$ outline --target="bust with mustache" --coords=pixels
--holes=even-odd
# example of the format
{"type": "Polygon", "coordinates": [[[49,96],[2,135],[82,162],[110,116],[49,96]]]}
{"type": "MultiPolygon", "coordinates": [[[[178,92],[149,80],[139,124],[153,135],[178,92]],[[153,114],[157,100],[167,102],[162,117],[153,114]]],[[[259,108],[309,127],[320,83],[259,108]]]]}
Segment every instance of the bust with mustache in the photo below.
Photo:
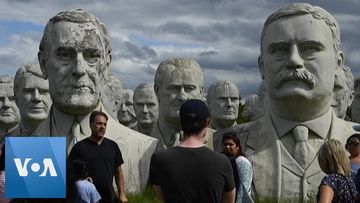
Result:
{"type": "Polygon", "coordinates": [[[356,132],[352,127],[357,124],[339,119],[331,108],[335,77],[344,65],[344,55],[341,49],[340,30],[337,22],[333,16],[322,8],[305,3],[292,3],[284,6],[269,16],[264,24],[261,35],[261,53],[258,60],[259,70],[266,89],[267,111],[262,117],[252,122],[236,126],[228,130],[236,132],[245,150],[245,154],[253,165],[253,187],[258,197],[291,198],[295,197],[301,202],[315,196],[318,190],[318,186],[325,174],[320,168],[317,161],[317,152],[322,144],[330,139],[337,139],[345,145],[346,139],[352,134],[356,132]]]}

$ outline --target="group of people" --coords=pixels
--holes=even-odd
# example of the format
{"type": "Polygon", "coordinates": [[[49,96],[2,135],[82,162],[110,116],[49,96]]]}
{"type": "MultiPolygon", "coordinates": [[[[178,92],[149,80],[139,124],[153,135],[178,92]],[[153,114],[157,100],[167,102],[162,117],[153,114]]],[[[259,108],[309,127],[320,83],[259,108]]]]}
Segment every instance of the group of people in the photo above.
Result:
{"type": "Polygon", "coordinates": [[[339,140],[331,139],[323,144],[319,150],[318,161],[321,169],[326,175],[321,181],[319,187],[319,191],[317,195],[317,200],[319,203],[338,202],[347,202],[351,203],[360,201],[360,172],[359,168],[360,146],[360,134],[354,134],[348,138],[345,147],[339,140]],[[348,156],[347,150],[351,154],[348,156]]]}
{"type": "MultiPolygon", "coordinates": [[[[148,97],[158,101],[159,114],[156,123],[149,117],[149,113],[143,115],[143,125],[137,127],[142,134],[122,125],[111,116],[114,112],[105,108],[103,83],[111,79],[108,69],[112,55],[107,29],[95,16],[83,10],[78,9],[61,12],[50,19],[45,28],[38,52],[40,69],[30,74],[27,67],[18,71],[19,75],[40,75],[49,82],[25,79],[21,87],[15,87],[15,99],[10,78],[0,78],[0,84],[4,84],[1,109],[0,126],[7,135],[66,136],[69,172],[69,195],[74,201],[127,202],[126,192],[140,192],[150,180],[158,197],[166,202],[235,202],[253,202],[253,197],[273,197],[279,199],[295,196],[301,202],[318,195],[319,201],[328,202],[355,201],[358,196],[349,168],[354,168],[353,176],[355,181],[359,162],[356,153],[360,140],[349,135],[355,134],[357,124],[338,118],[331,107],[336,82],[345,72],[344,55],[341,48],[340,29],[334,17],[322,8],[303,3],[295,3],[284,6],[269,16],[264,25],[261,37],[261,53],[258,59],[260,72],[267,95],[262,97],[266,103],[266,110],[261,117],[252,122],[240,125],[236,124],[239,102],[239,91],[233,83],[219,81],[210,87],[207,97],[208,105],[204,101],[203,73],[200,66],[194,59],[173,58],[162,61],[156,71],[153,85],[143,85],[134,94],[134,99],[153,90],[148,97]],[[29,112],[23,111],[20,127],[14,124],[20,120],[19,111],[14,104],[26,101],[18,96],[31,99],[29,112]],[[35,115],[36,111],[48,114],[39,122],[28,122],[26,115],[35,115]],[[50,97],[53,102],[46,103],[40,99],[40,95],[50,97]],[[118,195],[112,190],[114,177],[118,195]],[[351,155],[349,160],[344,147],[345,143],[351,155]],[[47,83],[49,92],[43,90],[47,83]]],[[[150,106],[157,108],[143,99],[133,103],[145,112],[149,112],[150,106]]],[[[126,121],[132,122],[133,118],[129,116],[126,121]]]]}

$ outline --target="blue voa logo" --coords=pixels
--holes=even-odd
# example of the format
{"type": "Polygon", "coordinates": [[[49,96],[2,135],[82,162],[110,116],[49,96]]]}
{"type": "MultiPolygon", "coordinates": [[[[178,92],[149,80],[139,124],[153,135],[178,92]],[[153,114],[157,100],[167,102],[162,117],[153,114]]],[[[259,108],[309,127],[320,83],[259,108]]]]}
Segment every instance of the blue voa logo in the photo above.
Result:
{"type": "MultiPolygon", "coordinates": [[[[28,172],[27,167],[28,163],[33,159],[31,158],[26,158],[23,164],[22,163],[20,158],[14,158],[14,160],[19,176],[23,176],[24,177],[28,176],[28,172]]],[[[52,176],[57,176],[57,173],[54,166],[53,162],[51,158],[44,158],[43,161],[43,166],[44,170],[43,171],[39,176],[46,176],[47,171],[49,171],[51,177],[52,176]]],[[[38,172],[39,171],[41,167],[39,163],[33,163],[31,166],[31,170],[34,172],[38,172]]]]}
{"type": "Polygon", "coordinates": [[[6,137],[5,142],[6,156],[5,160],[6,176],[6,196],[13,198],[66,198],[66,137],[6,137]]]}

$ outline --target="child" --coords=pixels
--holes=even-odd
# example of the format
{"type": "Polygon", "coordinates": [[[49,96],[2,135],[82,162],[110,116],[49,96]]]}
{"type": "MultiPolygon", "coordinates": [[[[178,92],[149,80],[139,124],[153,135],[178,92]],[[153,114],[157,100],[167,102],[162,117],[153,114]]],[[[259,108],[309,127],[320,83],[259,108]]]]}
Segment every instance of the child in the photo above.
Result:
{"type": "Polygon", "coordinates": [[[91,182],[91,178],[87,177],[87,173],[86,166],[85,162],[80,160],[75,160],[72,162],[72,166],[73,190],[73,194],[74,202],[79,203],[98,203],[101,198],[93,183],[91,182]]]}

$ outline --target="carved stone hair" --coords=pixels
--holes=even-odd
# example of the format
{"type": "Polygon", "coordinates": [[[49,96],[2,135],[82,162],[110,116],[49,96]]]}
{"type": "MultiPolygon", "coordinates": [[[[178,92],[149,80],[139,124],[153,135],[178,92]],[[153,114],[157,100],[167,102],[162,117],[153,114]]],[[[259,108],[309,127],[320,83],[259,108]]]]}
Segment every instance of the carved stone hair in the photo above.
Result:
{"type": "Polygon", "coordinates": [[[105,88],[103,90],[103,94],[107,97],[112,97],[114,94],[121,93],[120,95],[122,95],[123,91],[123,86],[121,81],[115,76],[111,73],[110,72],[106,78],[105,83],[105,88]]]}
{"type": "Polygon", "coordinates": [[[23,66],[18,69],[15,75],[14,82],[14,95],[16,95],[16,91],[17,93],[20,89],[22,82],[26,76],[32,75],[39,78],[46,79],[43,73],[40,68],[39,64],[28,64],[23,66]]]}
{"type": "MultiPolygon", "coordinates": [[[[212,84],[209,88],[207,94],[207,101],[209,105],[213,97],[216,93],[216,91],[217,87],[221,87],[226,85],[235,87],[238,93],[239,93],[239,91],[238,87],[234,82],[227,80],[221,80],[223,81],[218,81],[212,84]]],[[[240,95],[238,95],[238,96],[240,100],[240,95]]]]}
{"type": "MultiPolygon", "coordinates": [[[[347,66],[343,65],[345,66],[343,66],[341,71],[345,72],[344,73],[345,78],[338,78],[340,79],[344,79],[346,80],[346,84],[350,92],[354,90],[354,79],[351,69],[347,66]]],[[[336,77],[338,77],[337,74],[336,77]]]]}
{"type": "Polygon", "coordinates": [[[44,29],[43,36],[40,43],[39,50],[47,57],[48,52],[49,50],[49,46],[51,43],[52,32],[54,24],[58,22],[63,21],[74,23],[91,23],[100,30],[98,34],[101,36],[101,39],[102,42],[105,47],[105,55],[106,53],[105,59],[107,63],[107,67],[111,61],[111,49],[110,42],[107,29],[103,23],[95,16],[81,9],[74,9],[72,10],[68,10],[60,12],[50,19],[46,25],[44,29]]]}
{"type": "Polygon", "coordinates": [[[161,62],[159,65],[155,74],[155,83],[154,88],[156,93],[161,87],[162,87],[164,79],[164,74],[167,72],[172,72],[173,70],[181,68],[182,69],[190,69],[194,70],[196,74],[200,77],[199,81],[198,81],[200,89],[204,88],[203,87],[203,73],[200,66],[196,61],[192,59],[178,58],[172,58],[161,62]]]}
{"type": "Polygon", "coordinates": [[[144,90],[149,91],[153,91],[154,93],[154,83],[153,83],[147,82],[149,83],[143,83],[139,85],[135,88],[133,98],[135,103],[135,98],[137,98],[142,95],[141,91],[144,90]]]}
{"type": "Polygon", "coordinates": [[[0,84],[8,84],[13,85],[13,77],[7,75],[3,75],[1,76],[0,77],[0,84]]]}
{"type": "MultiPolygon", "coordinates": [[[[291,3],[293,4],[288,4],[284,6],[269,16],[265,22],[262,30],[261,37],[261,42],[262,42],[266,31],[269,25],[276,20],[280,18],[298,15],[307,15],[307,14],[311,15],[314,19],[323,20],[327,25],[331,31],[333,39],[333,44],[334,48],[337,53],[342,51],[341,48],[340,30],[339,25],[336,20],[329,12],[322,8],[318,6],[314,6],[310,4],[306,3],[291,3]]],[[[263,48],[261,44],[261,51],[263,51],[263,48]]]]}

